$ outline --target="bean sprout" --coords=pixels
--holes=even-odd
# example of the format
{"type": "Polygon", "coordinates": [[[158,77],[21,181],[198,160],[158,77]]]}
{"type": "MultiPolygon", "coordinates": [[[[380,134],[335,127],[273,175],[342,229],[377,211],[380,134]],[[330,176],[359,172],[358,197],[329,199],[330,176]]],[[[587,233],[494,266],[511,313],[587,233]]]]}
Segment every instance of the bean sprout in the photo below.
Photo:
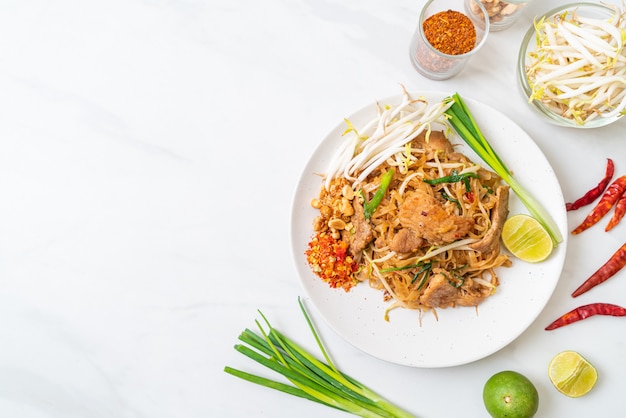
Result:
{"type": "Polygon", "coordinates": [[[390,158],[395,157],[396,161],[401,161],[406,150],[404,146],[424,131],[430,129],[430,124],[437,121],[444,123],[444,113],[453,103],[438,101],[431,105],[422,97],[413,99],[404,88],[401,102],[397,105],[378,106],[377,115],[358,131],[347,119],[348,128],[343,135],[351,134],[344,142],[331,162],[325,178],[325,187],[328,189],[333,178],[341,176],[356,183],[363,181],[374,170],[390,158]]]}
{"type": "Polygon", "coordinates": [[[626,40],[626,14],[618,6],[604,5],[613,11],[612,16],[604,19],[579,16],[576,9],[557,14],[551,18],[544,18],[535,22],[536,49],[528,54],[526,73],[532,93],[528,101],[538,100],[550,110],[581,125],[599,117],[613,117],[619,114],[626,114],[626,50],[623,45],[626,40]]]}

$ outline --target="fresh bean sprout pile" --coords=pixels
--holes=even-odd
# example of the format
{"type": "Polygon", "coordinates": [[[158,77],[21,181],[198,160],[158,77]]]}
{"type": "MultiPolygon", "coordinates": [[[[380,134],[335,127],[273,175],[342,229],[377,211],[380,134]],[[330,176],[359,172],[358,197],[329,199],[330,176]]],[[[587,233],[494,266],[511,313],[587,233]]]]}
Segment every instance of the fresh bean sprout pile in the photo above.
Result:
{"type": "Polygon", "coordinates": [[[626,40],[626,14],[617,6],[605,4],[604,6],[614,11],[608,18],[593,18],[582,16],[577,9],[566,10],[551,17],[541,19],[535,22],[536,49],[527,53],[526,75],[532,92],[528,101],[538,100],[550,110],[581,125],[600,117],[611,118],[621,114],[626,114],[626,50],[623,45],[626,40]]]}
{"type": "Polygon", "coordinates": [[[378,115],[358,131],[353,127],[350,121],[345,120],[349,127],[343,135],[352,134],[351,138],[343,143],[328,170],[326,177],[325,185],[328,190],[332,180],[336,177],[341,176],[356,183],[361,182],[374,170],[389,158],[394,158],[401,161],[406,150],[407,143],[418,136],[422,131],[430,129],[430,124],[439,120],[442,124],[445,119],[444,113],[453,103],[440,101],[430,105],[424,97],[413,99],[403,87],[402,102],[396,106],[378,106],[378,115]],[[360,172],[358,177],[354,177],[356,172],[360,172]]]}

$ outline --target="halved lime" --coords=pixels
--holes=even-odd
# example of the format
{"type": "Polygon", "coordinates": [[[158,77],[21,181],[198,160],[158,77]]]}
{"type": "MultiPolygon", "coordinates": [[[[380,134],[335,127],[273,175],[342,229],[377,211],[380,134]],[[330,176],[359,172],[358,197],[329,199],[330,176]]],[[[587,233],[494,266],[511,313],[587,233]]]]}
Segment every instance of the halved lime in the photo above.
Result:
{"type": "Polygon", "coordinates": [[[504,223],[501,236],[503,244],[513,255],[522,260],[533,263],[539,262],[548,258],[554,248],[552,240],[549,234],[543,226],[534,218],[528,215],[522,214],[518,214],[510,217],[504,223]]]}
{"type": "Polygon", "coordinates": [[[550,362],[548,373],[551,381],[558,391],[570,397],[579,397],[584,395],[590,391],[596,384],[598,375],[594,366],[580,354],[574,351],[563,351],[555,356],[550,362]]]}

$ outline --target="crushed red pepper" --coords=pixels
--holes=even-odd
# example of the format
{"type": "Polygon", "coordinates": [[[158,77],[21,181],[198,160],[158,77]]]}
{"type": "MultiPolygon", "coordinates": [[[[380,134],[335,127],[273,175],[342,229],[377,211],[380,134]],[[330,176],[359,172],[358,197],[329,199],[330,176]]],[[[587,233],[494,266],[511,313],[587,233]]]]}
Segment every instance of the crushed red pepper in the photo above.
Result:
{"type": "Polygon", "coordinates": [[[471,51],[475,46],[477,37],[475,28],[472,22],[467,16],[460,12],[452,10],[447,10],[435,14],[427,18],[423,23],[424,34],[429,43],[436,49],[443,53],[450,55],[460,55],[471,51]]]}
{"type": "Polygon", "coordinates": [[[358,282],[354,275],[358,268],[358,266],[353,257],[348,254],[348,243],[333,238],[331,234],[327,232],[320,232],[315,235],[309,243],[305,254],[312,271],[332,288],[342,288],[347,292],[358,282]]]}

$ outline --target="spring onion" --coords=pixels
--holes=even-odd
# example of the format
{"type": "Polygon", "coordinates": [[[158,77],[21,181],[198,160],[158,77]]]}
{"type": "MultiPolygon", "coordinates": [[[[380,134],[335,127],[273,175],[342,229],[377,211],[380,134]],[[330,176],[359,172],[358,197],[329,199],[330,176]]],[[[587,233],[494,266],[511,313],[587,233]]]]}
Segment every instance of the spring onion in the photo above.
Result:
{"type": "Polygon", "coordinates": [[[468,180],[469,177],[478,178],[478,174],[474,172],[467,172],[459,174],[456,170],[453,170],[452,174],[434,179],[424,179],[423,181],[431,185],[435,185],[445,183],[453,183],[468,180]]]}
{"type": "Polygon", "coordinates": [[[380,204],[392,180],[395,173],[395,170],[392,168],[385,172],[385,173],[382,177],[380,185],[371,200],[364,202],[364,217],[369,220],[380,204]]]}
{"type": "Polygon", "coordinates": [[[393,267],[382,269],[379,271],[384,274],[385,273],[397,271],[401,271],[411,269],[423,267],[423,266],[428,263],[419,263],[415,264],[411,264],[403,266],[393,267]]]}
{"type": "Polygon", "coordinates": [[[418,290],[419,290],[423,287],[426,282],[426,280],[429,276],[432,269],[432,262],[427,262],[429,263],[424,263],[422,267],[420,269],[414,276],[412,280],[413,284],[417,279],[421,277],[421,279],[418,286],[418,290]]]}
{"type": "Polygon", "coordinates": [[[458,93],[456,93],[445,100],[453,103],[446,112],[449,118],[449,122],[459,135],[474,151],[486,163],[509,185],[532,215],[540,222],[550,235],[555,245],[562,241],[562,236],[558,227],[550,215],[543,207],[517,180],[511,173],[491,146],[478,127],[469,109],[458,93]]]}
{"type": "Polygon", "coordinates": [[[446,200],[451,202],[455,204],[460,211],[461,209],[461,202],[457,199],[450,196],[445,190],[441,190],[440,193],[441,196],[446,200]]]}
{"type": "Polygon", "coordinates": [[[626,47],[626,14],[617,6],[602,4],[613,11],[612,16],[604,18],[595,18],[585,17],[577,13],[575,9],[557,14],[551,18],[543,18],[535,22],[535,49],[528,53],[525,73],[531,90],[529,101],[537,100],[553,112],[582,125],[598,117],[610,117],[626,113],[626,47]]]}
{"type": "Polygon", "coordinates": [[[249,329],[244,330],[239,339],[247,345],[238,344],[234,348],[239,352],[285,377],[291,384],[280,382],[225,366],[225,372],[253,383],[306,399],[362,417],[410,418],[414,416],[387,401],[370,389],[337,369],[331,360],[316,331],[302,301],[298,299],[299,305],[318,346],[324,357],[326,362],[318,360],[303,348],[273,327],[261,312],[259,312],[268,329],[264,329],[260,323],[256,321],[261,335],[249,329]]]}

